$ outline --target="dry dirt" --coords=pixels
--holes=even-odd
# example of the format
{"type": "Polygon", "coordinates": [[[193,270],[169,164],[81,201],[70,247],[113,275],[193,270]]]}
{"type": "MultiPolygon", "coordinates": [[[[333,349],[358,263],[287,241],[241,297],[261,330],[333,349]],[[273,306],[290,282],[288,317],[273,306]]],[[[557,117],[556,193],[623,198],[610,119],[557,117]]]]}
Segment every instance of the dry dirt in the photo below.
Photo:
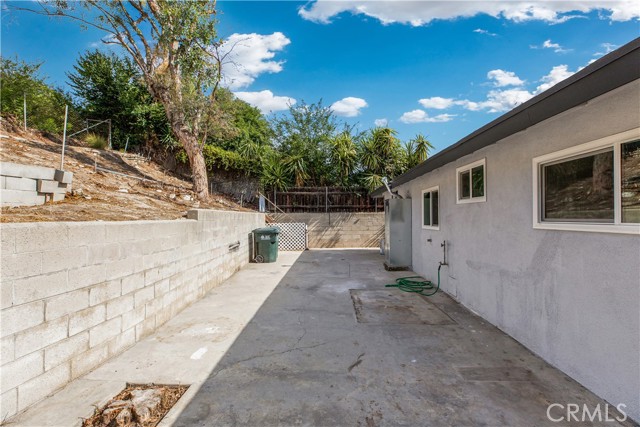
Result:
{"type": "MultiPolygon", "coordinates": [[[[189,209],[202,208],[225,210],[249,210],[240,207],[236,202],[224,195],[214,194],[207,201],[198,201],[191,189],[191,182],[164,170],[161,166],[139,155],[108,150],[98,150],[87,147],[83,142],[75,139],[66,147],[64,169],[73,173],[73,194],[68,193],[63,201],[28,207],[2,207],[0,222],[73,221],[102,220],[106,221],[175,219],[184,217],[189,209]],[[95,166],[131,176],[127,177],[99,170],[95,166]]],[[[60,168],[61,154],[61,141],[48,137],[37,131],[23,131],[3,118],[0,127],[0,161],[60,168]]]]}
{"type": "Polygon", "coordinates": [[[89,418],[83,421],[83,427],[155,427],[175,404],[189,387],[185,386],[175,385],[128,384],[126,388],[101,408],[97,408],[94,414],[89,418]]]}

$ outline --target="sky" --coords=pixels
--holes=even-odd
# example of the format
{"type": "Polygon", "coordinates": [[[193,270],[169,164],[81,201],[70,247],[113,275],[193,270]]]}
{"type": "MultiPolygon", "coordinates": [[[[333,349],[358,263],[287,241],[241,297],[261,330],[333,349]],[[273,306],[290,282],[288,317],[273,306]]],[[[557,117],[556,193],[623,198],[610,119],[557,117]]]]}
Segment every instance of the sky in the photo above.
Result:
{"type": "MultiPolygon", "coordinates": [[[[313,0],[309,2],[283,1],[219,1],[218,34],[224,41],[222,49],[225,54],[224,84],[240,98],[260,108],[267,117],[285,113],[289,105],[322,100],[343,121],[361,131],[387,125],[397,130],[400,140],[407,141],[419,134],[426,136],[434,145],[437,152],[574,73],[591,62],[640,35],[640,8],[635,1],[413,1],[313,0]]],[[[76,22],[50,18],[11,9],[12,5],[25,5],[29,3],[4,2],[2,7],[1,46],[3,56],[43,62],[42,70],[52,84],[66,88],[67,78],[79,54],[92,49],[115,49],[100,42],[105,35],[94,29],[81,29],[76,22]]]]}

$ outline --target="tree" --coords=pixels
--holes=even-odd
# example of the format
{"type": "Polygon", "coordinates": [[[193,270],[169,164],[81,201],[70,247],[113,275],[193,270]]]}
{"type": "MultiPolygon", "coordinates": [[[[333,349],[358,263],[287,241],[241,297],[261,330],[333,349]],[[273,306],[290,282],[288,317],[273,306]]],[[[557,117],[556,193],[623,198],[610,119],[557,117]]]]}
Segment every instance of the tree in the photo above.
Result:
{"type": "Polygon", "coordinates": [[[261,183],[264,188],[269,188],[281,191],[286,191],[290,185],[290,178],[280,156],[272,150],[268,155],[264,157],[262,165],[263,169],[261,176],[261,183]]]}
{"type": "Polygon", "coordinates": [[[79,121],[77,112],[70,95],[59,89],[54,88],[48,85],[45,78],[39,74],[42,63],[29,63],[16,59],[0,58],[0,75],[1,83],[0,92],[2,113],[9,113],[22,119],[24,98],[27,97],[28,126],[44,131],[56,134],[62,134],[64,123],[65,104],[69,106],[70,125],[79,121]]]}
{"type": "Polygon", "coordinates": [[[84,115],[89,118],[104,119],[112,119],[112,139],[114,147],[124,146],[128,137],[133,137],[130,146],[152,138],[152,134],[164,135],[168,124],[165,113],[161,105],[154,103],[142,81],[138,67],[128,58],[121,58],[113,53],[107,54],[96,50],[80,55],[74,67],[74,71],[67,74],[74,95],[79,99],[84,115]]]}
{"type": "Polygon", "coordinates": [[[276,149],[285,156],[285,161],[288,171],[295,175],[295,182],[297,186],[308,185],[330,185],[331,168],[330,153],[331,149],[330,141],[334,138],[339,125],[335,116],[330,108],[322,105],[322,101],[312,104],[307,104],[303,101],[289,108],[289,114],[275,117],[272,121],[275,145],[276,149]]]}
{"type": "Polygon", "coordinates": [[[269,123],[258,109],[238,98],[230,91],[224,88],[219,88],[216,96],[217,102],[213,105],[209,120],[207,142],[224,148],[228,150],[240,152],[247,151],[249,155],[257,153],[264,146],[270,146],[272,133],[269,123]]]}
{"type": "Polygon", "coordinates": [[[351,134],[347,129],[339,134],[330,141],[331,147],[331,160],[337,170],[338,179],[341,185],[346,186],[356,166],[358,153],[357,147],[351,134]]]}
{"type": "Polygon", "coordinates": [[[215,54],[220,44],[216,34],[216,2],[211,0],[174,1],[164,0],[132,0],[125,2],[117,0],[86,0],[80,3],[73,3],[62,0],[51,2],[38,0],[40,9],[21,9],[49,16],[70,18],[84,25],[95,27],[108,33],[104,43],[120,45],[140,70],[145,85],[154,100],[163,106],[170,126],[176,138],[183,147],[188,157],[193,177],[194,190],[200,199],[208,196],[208,182],[205,162],[202,150],[203,122],[207,121],[207,108],[216,101],[216,91],[221,74],[220,60],[215,54]]]}
{"type": "Polygon", "coordinates": [[[431,144],[423,135],[419,134],[414,138],[406,143],[405,147],[406,153],[406,168],[409,169],[413,168],[427,159],[430,151],[435,147],[431,144]]]}
{"type": "Polygon", "coordinates": [[[382,178],[386,177],[390,179],[406,170],[406,156],[399,139],[396,137],[397,131],[387,127],[376,127],[368,132],[361,141],[359,147],[359,156],[362,164],[363,180],[364,185],[371,190],[375,189],[382,184],[382,178]]]}

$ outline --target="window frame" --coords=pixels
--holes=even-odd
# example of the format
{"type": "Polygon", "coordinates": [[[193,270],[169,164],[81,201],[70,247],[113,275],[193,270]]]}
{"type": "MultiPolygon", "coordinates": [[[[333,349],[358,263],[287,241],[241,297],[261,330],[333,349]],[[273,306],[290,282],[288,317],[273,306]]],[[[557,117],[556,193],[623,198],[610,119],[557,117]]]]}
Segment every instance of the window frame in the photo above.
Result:
{"type": "Polygon", "coordinates": [[[487,188],[487,174],[486,157],[479,160],[460,167],[456,168],[456,204],[462,204],[486,202],[487,188]],[[477,197],[473,197],[473,178],[472,169],[483,165],[483,196],[477,197]],[[469,172],[470,186],[470,197],[467,199],[461,199],[461,187],[460,174],[467,171],[469,172]]]}
{"type": "MultiPolygon", "coordinates": [[[[421,193],[422,195],[420,203],[421,203],[421,219],[422,229],[429,230],[440,230],[440,218],[441,218],[439,210],[441,204],[439,186],[433,186],[422,191],[421,193]],[[438,192],[438,224],[434,226],[435,225],[424,225],[424,195],[427,193],[433,193],[434,191],[438,192]]],[[[432,203],[433,198],[431,196],[431,201],[430,206],[431,210],[430,215],[431,222],[433,223],[433,201],[432,203]]]]}
{"type": "Polygon", "coordinates": [[[532,182],[533,186],[532,215],[534,229],[599,232],[630,234],[640,234],[640,224],[622,223],[621,174],[621,145],[630,142],[640,139],[640,127],[631,130],[613,135],[533,158],[532,163],[532,182]],[[582,221],[560,220],[561,221],[544,220],[543,205],[543,177],[542,169],[545,165],[549,165],[589,155],[609,148],[613,148],[614,212],[614,222],[582,221]]]}

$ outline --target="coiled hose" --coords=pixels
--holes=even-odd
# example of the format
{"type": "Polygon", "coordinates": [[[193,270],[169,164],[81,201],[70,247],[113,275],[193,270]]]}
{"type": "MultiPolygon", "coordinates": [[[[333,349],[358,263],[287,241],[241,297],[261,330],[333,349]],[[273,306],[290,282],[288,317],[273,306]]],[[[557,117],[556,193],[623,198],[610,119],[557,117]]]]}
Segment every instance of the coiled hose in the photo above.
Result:
{"type": "Polygon", "coordinates": [[[395,283],[385,285],[385,287],[396,287],[400,290],[405,292],[416,293],[425,296],[432,296],[438,292],[440,284],[440,270],[443,264],[440,264],[438,268],[438,281],[436,286],[431,281],[425,280],[420,276],[413,276],[398,278],[395,283]],[[420,280],[414,280],[416,279],[422,279],[420,280]]]}

